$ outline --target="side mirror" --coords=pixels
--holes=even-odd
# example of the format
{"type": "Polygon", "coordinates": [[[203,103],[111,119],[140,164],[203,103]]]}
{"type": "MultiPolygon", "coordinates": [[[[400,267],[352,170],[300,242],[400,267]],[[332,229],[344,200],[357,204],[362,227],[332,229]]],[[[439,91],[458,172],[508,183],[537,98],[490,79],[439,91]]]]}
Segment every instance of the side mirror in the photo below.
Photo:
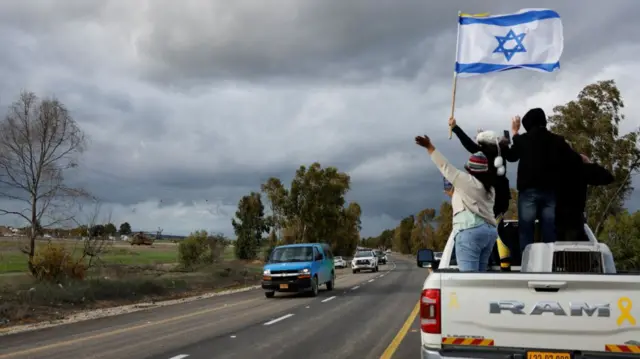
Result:
{"type": "Polygon", "coordinates": [[[422,268],[429,267],[433,268],[436,261],[435,260],[434,254],[433,250],[429,249],[421,249],[417,251],[416,260],[417,266],[422,268]]]}

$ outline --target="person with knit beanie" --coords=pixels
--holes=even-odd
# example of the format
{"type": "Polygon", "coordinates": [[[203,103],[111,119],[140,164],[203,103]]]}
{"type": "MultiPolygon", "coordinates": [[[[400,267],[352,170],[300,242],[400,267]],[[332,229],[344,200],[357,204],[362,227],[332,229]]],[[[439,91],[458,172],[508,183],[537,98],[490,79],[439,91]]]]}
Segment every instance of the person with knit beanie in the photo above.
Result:
{"type": "Polygon", "coordinates": [[[481,152],[477,152],[471,155],[464,166],[464,171],[459,170],[449,163],[440,152],[436,150],[427,135],[415,137],[415,143],[425,148],[442,174],[454,187],[452,198],[453,220],[453,229],[456,233],[455,238],[455,253],[459,270],[463,272],[484,271],[488,269],[489,259],[498,236],[493,209],[495,198],[495,174],[489,170],[489,162],[486,156],[481,152]]]}
{"type": "Polygon", "coordinates": [[[473,153],[480,151],[485,154],[488,159],[490,171],[496,174],[495,193],[495,201],[493,209],[494,215],[498,222],[497,226],[499,235],[496,248],[492,253],[492,259],[500,263],[502,271],[509,271],[511,267],[511,259],[512,247],[515,254],[519,249],[519,243],[516,243],[517,237],[513,237],[514,241],[509,241],[509,237],[503,235],[505,227],[504,216],[509,209],[511,198],[511,192],[509,180],[506,174],[507,168],[507,163],[502,156],[509,151],[509,139],[504,136],[499,136],[492,131],[486,131],[479,129],[474,142],[458,125],[454,117],[449,118],[449,125],[460,141],[462,145],[468,152],[473,153]]]}
{"type": "Polygon", "coordinates": [[[517,172],[518,208],[518,219],[520,250],[524,251],[526,246],[534,242],[535,224],[536,218],[540,221],[542,237],[542,241],[548,243],[556,241],[555,213],[556,207],[556,193],[562,186],[563,178],[579,167],[582,161],[581,157],[569,147],[564,138],[547,130],[547,118],[542,108],[535,108],[528,111],[522,118],[522,124],[527,132],[523,134],[518,134],[520,127],[520,117],[515,117],[512,121],[512,132],[513,144],[504,157],[510,162],[519,161],[517,172]]]}
{"type": "Polygon", "coordinates": [[[492,131],[479,131],[476,137],[476,141],[472,140],[457,124],[456,120],[453,117],[449,119],[449,125],[460,141],[463,147],[470,153],[482,152],[487,157],[490,171],[496,174],[496,181],[495,185],[496,197],[493,210],[495,218],[505,214],[508,210],[511,198],[511,194],[509,181],[506,175],[507,165],[502,156],[505,153],[509,150],[508,140],[502,136],[498,136],[492,131]]]}

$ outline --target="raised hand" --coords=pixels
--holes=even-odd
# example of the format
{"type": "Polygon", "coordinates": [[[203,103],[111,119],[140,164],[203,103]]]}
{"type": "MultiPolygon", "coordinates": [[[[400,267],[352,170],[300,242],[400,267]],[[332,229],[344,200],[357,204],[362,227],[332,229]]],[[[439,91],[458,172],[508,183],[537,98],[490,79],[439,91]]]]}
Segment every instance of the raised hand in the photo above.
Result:
{"type": "Polygon", "coordinates": [[[520,116],[516,116],[512,118],[512,123],[511,127],[512,131],[512,134],[515,135],[518,133],[521,126],[521,120],[520,116]]]}

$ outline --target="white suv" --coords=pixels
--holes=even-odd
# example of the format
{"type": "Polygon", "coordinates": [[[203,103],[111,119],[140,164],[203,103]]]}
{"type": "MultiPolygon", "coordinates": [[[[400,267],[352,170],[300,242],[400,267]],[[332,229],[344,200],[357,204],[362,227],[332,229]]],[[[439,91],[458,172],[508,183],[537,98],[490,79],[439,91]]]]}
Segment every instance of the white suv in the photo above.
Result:
{"type": "Polygon", "coordinates": [[[362,270],[370,270],[374,272],[378,272],[378,261],[377,257],[373,251],[358,251],[354,256],[352,263],[352,272],[355,273],[359,272],[362,270]]]}

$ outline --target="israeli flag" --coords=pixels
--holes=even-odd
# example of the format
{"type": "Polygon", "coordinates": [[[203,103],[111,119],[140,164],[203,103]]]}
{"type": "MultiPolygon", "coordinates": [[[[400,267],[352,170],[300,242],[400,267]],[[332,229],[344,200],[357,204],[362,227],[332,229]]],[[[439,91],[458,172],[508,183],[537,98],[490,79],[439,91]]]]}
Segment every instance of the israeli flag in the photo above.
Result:
{"type": "Polygon", "coordinates": [[[523,9],[516,13],[481,17],[469,15],[461,15],[459,19],[458,42],[455,71],[458,76],[464,77],[515,69],[527,69],[545,72],[552,72],[560,67],[559,61],[563,50],[563,27],[559,13],[549,9],[523,9]]]}

